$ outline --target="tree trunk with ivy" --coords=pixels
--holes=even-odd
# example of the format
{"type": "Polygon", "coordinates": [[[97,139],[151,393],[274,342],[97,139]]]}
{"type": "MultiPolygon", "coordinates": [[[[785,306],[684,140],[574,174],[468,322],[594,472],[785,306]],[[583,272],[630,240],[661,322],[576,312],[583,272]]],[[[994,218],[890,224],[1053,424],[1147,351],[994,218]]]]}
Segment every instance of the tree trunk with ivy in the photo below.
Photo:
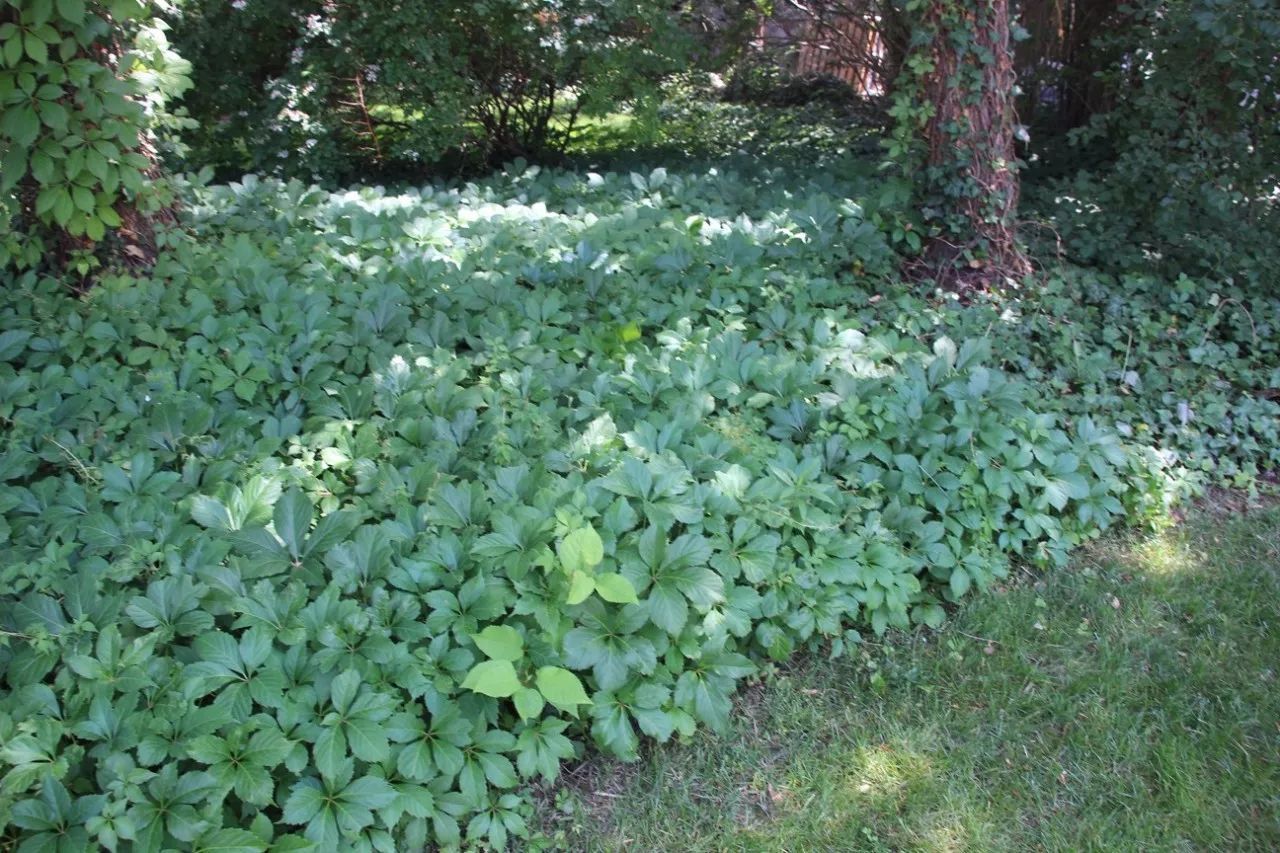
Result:
{"type": "Polygon", "coordinates": [[[988,286],[1003,277],[1024,275],[1031,268],[1017,241],[1016,220],[1019,190],[1015,144],[1016,121],[1015,104],[1016,78],[1011,47],[1011,20],[1008,0],[915,0],[916,31],[907,65],[913,85],[905,86],[905,117],[911,120],[924,153],[924,209],[932,227],[924,254],[929,274],[954,289],[988,286]]]}

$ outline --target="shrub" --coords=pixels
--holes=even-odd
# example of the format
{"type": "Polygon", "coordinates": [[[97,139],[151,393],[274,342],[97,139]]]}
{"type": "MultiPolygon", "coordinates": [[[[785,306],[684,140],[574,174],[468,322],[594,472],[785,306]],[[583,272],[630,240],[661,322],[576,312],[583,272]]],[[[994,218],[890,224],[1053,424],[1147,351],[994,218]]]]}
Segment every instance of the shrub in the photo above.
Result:
{"type": "Polygon", "coordinates": [[[795,74],[788,71],[774,58],[764,54],[739,63],[734,69],[722,94],[725,101],[772,106],[799,106],[815,102],[825,103],[838,107],[849,107],[859,103],[859,96],[850,85],[830,74],[814,73],[795,74]]]}
{"type": "Polygon", "coordinates": [[[133,243],[147,242],[145,216],[164,201],[163,185],[155,180],[149,132],[157,124],[174,124],[165,104],[188,86],[187,65],[169,49],[162,26],[154,19],[149,5],[131,0],[86,3],[82,0],[11,0],[0,6],[0,205],[0,269],[23,270],[42,266],[73,266],[83,277],[97,262],[98,245],[124,225],[123,238],[133,243]]]}
{"type": "Polygon", "coordinates": [[[205,128],[189,138],[198,159],[234,176],[250,170],[336,182],[371,174],[421,175],[443,169],[496,165],[517,157],[538,158],[562,152],[577,115],[601,115],[655,96],[660,79],[680,67],[688,41],[668,5],[654,0],[541,2],[497,0],[478,5],[467,1],[420,3],[299,4],[277,0],[254,0],[230,11],[222,0],[186,4],[175,21],[178,45],[211,79],[191,108],[205,128]]]}
{"type": "Polygon", "coordinates": [[[1280,12],[1268,0],[1151,2],[1125,6],[1126,14],[1094,48],[1111,61],[1095,73],[1111,94],[1111,107],[1073,135],[1081,147],[1073,163],[1079,171],[1071,177],[1051,182],[1037,195],[1037,206],[1052,216],[1073,258],[1115,272],[1155,272],[1172,279],[1181,274],[1236,279],[1242,284],[1271,285],[1280,237],[1277,187],[1280,183],[1280,102],[1275,45],[1280,38],[1280,12]]]}
{"type": "Polygon", "coordinates": [[[661,740],[725,722],[736,683],[799,648],[838,653],[869,629],[940,621],[944,605],[1002,576],[1011,557],[1055,563],[1073,543],[1161,498],[1144,451],[1089,420],[1047,412],[1029,385],[988,366],[984,345],[866,324],[856,303],[893,271],[886,239],[850,195],[741,175],[574,175],[526,169],[457,190],[325,192],[299,184],[254,181],[200,192],[191,202],[197,239],[162,257],[151,280],[107,279],[81,302],[39,282],[6,292],[0,305],[0,414],[7,426],[1,473],[0,652],[0,818],[29,850],[65,843],[139,849],[412,848],[425,842],[502,845],[525,830],[521,781],[551,779],[587,738],[614,755],[633,757],[642,735],[661,740]],[[857,262],[861,286],[836,280],[857,262]]]}

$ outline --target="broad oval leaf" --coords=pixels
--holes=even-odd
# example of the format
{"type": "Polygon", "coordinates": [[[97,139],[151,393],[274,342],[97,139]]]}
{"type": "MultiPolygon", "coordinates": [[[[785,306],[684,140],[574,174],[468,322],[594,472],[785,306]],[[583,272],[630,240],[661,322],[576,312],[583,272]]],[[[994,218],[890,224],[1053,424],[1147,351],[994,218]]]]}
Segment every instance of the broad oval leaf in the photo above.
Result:
{"type": "Polygon", "coordinates": [[[629,580],[619,573],[604,573],[595,577],[594,583],[595,589],[599,596],[606,601],[619,604],[633,604],[638,602],[636,590],[629,580]]]}
{"type": "Polygon", "coordinates": [[[569,670],[553,666],[544,666],[537,671],[536,684],[539,691],[548,701],[560,708],[572,709],[581,704],[591,704],[591,700],[586,693],[579,678],[569,670]]]}
{"type": "Polygon", "coordinates": [[[557,553],[564,568],[570,572],[585,572],[597,565],[604,559],[603,543],[598,533],[589,526],[573,530],[562,539],[557,549],[557,553]]]}
{"type": "Polygon", "coordinates": [[[515,628],[507,626],[490,625],[477,634],[470,635],[472,639],[484,654],[493,660],[517,661],[523,657],[523,639],[515,628]]]}
{"type": "Polygon", "coordinates": [[[488,660],[475,665],[468,673],[461,686],[472,691],[496,698],[510,697],[522,687],[512,663],[506,660],[488,660]]]}

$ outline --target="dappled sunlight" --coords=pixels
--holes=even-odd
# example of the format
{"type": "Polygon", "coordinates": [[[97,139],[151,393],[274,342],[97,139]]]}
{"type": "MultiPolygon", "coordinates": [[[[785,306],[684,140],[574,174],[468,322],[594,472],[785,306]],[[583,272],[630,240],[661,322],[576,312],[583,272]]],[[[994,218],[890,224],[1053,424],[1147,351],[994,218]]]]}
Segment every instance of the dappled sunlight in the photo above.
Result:
{"type": "MultiPolygon", "coordinates": [[[[2,569],[25,584],[0,604],[1,628],[24,644],[9,686],[46,686],[77,715],[107,713],[108,701],[74,704],[89,651],[113,664],[120,643],[143,643],[168,678],[139,720],[176,732],[169,705],[259,724],[286,741],[272,770],[293,799],[367,790],[380,802],[436,790],[413,818],[423,834],[464,815],[519,827],[519,786],[558,779],[561,762],[589,744],[615,757],[637,758],[644,746],[732,725],[732,697],[744,680],[800,651],[847,651],[867,637],[945,623],[950,605],[1006,581],[1013,560],[1053,567],[1109,523],[1149,517],[1164,506],[1169,472],[1185,460],[1165,447],[1201,437],[1191,404],[1175,422],[1165,415],[1157,371],[1135,378],[1113,350],[1085,344],[1056,314],[1080,310],[1073,295],[1037,289],[1003,302],[924,298],[894,283],[891,228],[860,180],[744,177],[715,171],[582,174],[516,167],[488,180],[452,189],[328,191],[262,179],[193,191],[192,234],[160,258],[152,278],[107,282],[81,302],[49,289],[37,315],[20,292],[9,310],[23,328],[1,340],[15,390],[5,471],[16,498],[0,506],[9,546],[2,569]],[[90,644],[72,628],[91,615],[70,581],[108,596],[123,628],[90,644]],[[1124,414],[1097,410],[1101,393],[1124,394],[1124,414]],[[277,721],[287,705],[313,728],[277,721]],[[368,715],[350,723],[342,712],[355,701],[368,715]]],[[[808,762],[783,760],[723,796],[744,809],[744,827],[816,821],[833,837],[871,831],[853,820],[933,794],[941,804],[903,838],[940,849],[978,844],[986,804],[976,780],[944,780],[950,744],[939,726],[876,731],[853,721],[830,749],[841,763],[835,778],[815,787],[808,762]]],[[[223,762],[211,752],[196,762],[175,736],[144,756],[189,775],[223,762]]],[[[1194,565],[1169,542],[1149,553],[1151,573],[1194,565]]],[[[222,795],[248,810],[264,795],[233,784],[222,795]]],[[[330,833],[295,809],[293,826],[330,833]]],[[[48,700],[44,691],[16,691],[22,704],[48,700]]],[[[373,832],[373,810],[353,832],[373,832]]]]}
{"type": "Polygon", "coordinates": [[[1136,571],[1148,576],[1169,579],[1174,579],[1181,576],[1203,572],[1210,557],[1195,549],[1185,534],[1175,527],[1167,526],[1135,543],[1126,556],[1126,564],[1131,565],[1136,571]]]}
{"type": "Polygon", "coordinates": [[[973,834],[961,820],[952,815],[944,813],[934,815],[915,833],[919,848],[940,853],[958,853],[981,848],[975,846],[973,834]]]}
{"type": "Polygon", "coordinates": [[[1068,569],[1015,581],[1005,603],[988,599],[965,608],[928,643],[885,643],[864,652],[861,663],[811,659],[752,697],[751,719],[726,740],[664,750],[663,772],[700,791],[709,805],[744,787],[773,797],[770,810],[756,810],[751,821],[725,821],[711,808],[680,811],[681,789],[641,797],[653,770],[645,763],[627,768],[635,784],[619,793],[630,807],[615,813],[619,834],[599,838],[686,839],[687,849],[1062,850],[1129,845],[1141,849],[1211,848],[1224,840],[1231,849],[1267,848],[1277,829],[1269,810],[1277,778],[1268,760],[1276,741],[1275,598],[1280,589],[1280,552],[1271,551],[1280,523],[1273,510],[1239,520],[1196,517],[1161,533],[1116,533],[1087,548],[1068,569]],[[867,683],[877,675],[885,677],[880,690],[867,683]]]}
{"type": "Polygon", "coordinates": [[[973,849],[975,823],[985,811],[984,796],[979,779],[964,783],[947,777],[947,756],[933,723],[906,732],[898,724],[885,740],[867,740],[859,733],[854,744],[826,749],[784,771],[787,808],[771,819],[770,837],[786,837],[791,822],[817,824],[816,832],[832,839],[844,838],[851,845],[871,849],[924,849],[944,851],[973,849]],[[916,813],[910,821],[895,825],[885,817],[908,809],[916,813]],[[822,769],[814,779],[815,763],[822,769]],[[912,805],[924,801],[927,806],[912,805]]]}
{"type": "Polygon", "coordinates": [[[897,798],[904,795],[912,784],[932,777],[935,771],[934,761],[930,753],[901,740],[891,740],[877,745],[860,745],[846,754],[845,795],[874,798],[897,798]]]}
{"type": "Polygon", "coordinates": [[[513,0],[293,4],[285,0],[10,0],[0,6],[0,850],[427,850],[589,849],[675,851],[1280,849],[1276,604],[1280,597],[1280,518],[1253,515],[1280,468],[1280,328],[1275,41],[1280,19],[1262,0],[1159,2],[1156,16],[1118,4],[841,0],[815,3],[513,0]],[[1216,497],[1214,525],[1185,522],[1183,506],[1216,497]]]}

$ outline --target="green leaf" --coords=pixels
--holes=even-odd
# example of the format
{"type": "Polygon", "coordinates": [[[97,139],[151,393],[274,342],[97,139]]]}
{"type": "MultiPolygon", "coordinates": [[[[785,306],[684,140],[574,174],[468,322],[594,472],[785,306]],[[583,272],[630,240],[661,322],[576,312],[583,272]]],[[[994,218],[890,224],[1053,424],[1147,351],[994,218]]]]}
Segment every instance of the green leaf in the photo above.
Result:
{"type": "Polygon", "coordinates": [[[522,720],[528,720],[538,717],[542,712],[544,705],[543,697],[538,690],[530,688],[522,688],[515,693],[513,698],[516,709],[522,720]]]}
{"type": "Polygon", "coordinates": [[[308,498],[299,489],[291,489],[279,499],[274,508],[273,524],[276,533],[285,544],[291,556],[296,560],[303,554],[303,547],[313,516],[313,508],[308,498]]]}
{"type": "Polygon", "coordinates": [[[558,707],[571,710],[581,704],[592,704],[576,674],[562,668],[553,666],[544,666],[537,671],[536,684],[539,691],[547,700],[558,707]]]}
{"type": "Polygon", "coordinates": [[[359,525],[359,516],[352,512],[339,510],[321,517],[307,538],[302,554],[303,558],[312,554],[321,554],[336,545],[359,525]]]}
{"type": "Polygon", "coordinates": [[[95,200],[93,192],[87,188],[77,184],[72,186],[71,192],[75,208],[84,213],[88,214],[92,214],[95,208],[95,200]]]}
{"type": "Polygon", "coordinates": [[[3,56],[5,64],[10,67],[16,66],[21,59],[23,50],[23,44],[21,34],[16,34],[9,37],[4,41],[3,48],[3,56]]]}
{"type": "Polygon", "coordinates": [[[234,523],[227,507],[214,498],[202,495],[196,495],[192,500],[191,514],[194,521],[204,527],[216,530],[234,530],[234,523]]]}
{"type": "Polygon", "coordinates": [[[25,345],[32,337],[32,333],[24,330],[12,329],[0,334],[0,361],[11,361],[18,355],[24,351],[25,345]]]}
{"type": "MultiPolygon", "coordinates": [[[[41,123],[38,115],[33,107],[26,105],[6,106],[0,119],[0,131],[7,134],[19,145],[25,148],[30,148],[35,142],[39,135],[41,123]]],[[[17,40],[11,40],[5,44],[14,44],[17,40]]]]}
{"type": "Polygon", "coordinates": [[[372,776],[365,776],[352,782],[341,793],[341,799],[347,803],[371,810],[376,810],[384,808],[392,803],[398,795],[394,788],[384,779],[372,776]]]}
{"type": "Polygon", "coordinates": [[[688,605],[685,597],[678,590],[663,586],[656,586],[651,589],[647,599],[650,617],[654,623],[673,635],[678,635],[683,629],[688,619],[688,605]]]}
{"type": "Polygon", "coordinates": [[[940,605],[936,604],[919,605],[913,609],[912,616],[915,621],[922,622],[931,628],[938,629],[945,622],[945,611],[940,605]]]}
{"type": "Polygon", "coordinates": [[[340,727],[324,728],[314,744],[313,751],[315,766],[326,779],[333,779],[341,776],[349,762],[346,739],[340,727]]]}
{"type": "Polygon", "coordinates": [[[350,707],[356,696],[361,683],[361,676],[356,670],[352,669],[344,672],[333,679],[330,686],[330,696],[331,702],[335,709],[342,713],[346,712],[350,707]]]}
{"type": "Polygon", "coordinates": [[[436,774],[435,764],[433,760],[430,746],[426,741],[418,740],[405,746],[397,757],[397,769],[402,776],[411,780],[423,782],[430,781],[436,774]]]}
{"type": "Polygon", "coordinates": [[[595,590],[601,598],[608,602],[620,604],[632,604],[638,602],[637,593],[630,581],[620,574],[616,573],[604,573],[597,576],[594,581],[595,590]]]}
{"type": "Polygon", "coordinates": [[[472,691],[496,698],[511,697],[521,686],[519,679],[511,662],[506,660],[488,660],[475,665],[468,673],[461,686],[472,691]]]}
{"type": "Polygon", "coordinates": [[[1045,483],[1044,494],[1046,499],[1056,510],[1063,510],[1070,499],[1070,485],[1061,479],[1050,479],[1045,483]]]}
{"type": "Polygon", "coordinates": [[[192,853],[261,853],[268,849],[268,843],[248,830],[231,827],[227,827],[202,835],[192,845],[192,853]]]}
{"type": "Polygon", "coordinates": [[[570,578],[570,585],[565,602],[570,605],[578,605],[587,599],[595,588],[595,584],[593,578],[581,571],[574,570],[570,578]]]}
{"type": "Polygon", "coordinates": [[[925,547],[925,552],[931,567],[942,569],[950,568],[956,565],[956,559],[950,548],[944,542],[935,542],[925,547]]]}
{"type": "Polygon", "coordinates": [[[38,65],[45,65],[48,61],[48,47],[45,42],[32,33],[28,32],[24,37],[24,44],[27,55],[38,65]]]}
{"type": "Polygon", "coordinates": [[[381,724],[375,720],[362,718],[354,718],[347,721],[346,726],[347,741],[353,755],[363,761],[377,764],[387,760],[390,755],[389,742],[381,724]]]}
{"type": "Polygon", "coordinates": [[[574,529],[562,539],[557,550],[560,560],[565,569],[570,572],[585,572],[597,565],[603,560],[603,543],[598,533],[590,527],[574,529]]]}
{"type": "Polygon", "coordinates": [[[193,646],[202,661],[212,663],[231,672],[241,672],[242,666],[239,645],[231,635],[221,631],[215,631],[200,635],[195,639],[193,646]]]}
{"type": "Polygon", "coordinates": [[[515,627],[491,625],[479,633],[470,636],[476,644],[488,657],[496,660],[517,661],[523,657],[523,639],[515,627]]]}
{"type": "Polygon", "coordinates": [[[205,764],[215,764],[225,761],[229,754],[226,742],[221,738],[211,735],[206,735],[192,739],[187,746],[188,755],[193,759],[205,764]]]}
{"type": "Polygon", "coordinates": [[[635,759],[639,741],[627,713],[615,704],[599,705],[594,709],[591,730],[592,737],[603,750],[627,761],[635,759]]]}
{"type": "Polygon", "coordinates": [[[328,800],[324,791],[314,779],[302,779],[294,785],[284,805],[282,816],[283,822],[295,825],[307,824],[311,821],[327,807],[328,800]]]}
{"type": "Polygon", "coordinates": [[[83,21],[85,13],[85,5],[84,0],[56,0],[56,7],[61,17],[68,23],[77,24],[83,21]]]}
{"type": "Polygon", "coordinates": [[[254,762],[264,767],[273,767],[283,762],[294,747],[294,743],[286,738],[278,729],[271,728],[255,732],[249,743],[249,754],[254,762]]]}

